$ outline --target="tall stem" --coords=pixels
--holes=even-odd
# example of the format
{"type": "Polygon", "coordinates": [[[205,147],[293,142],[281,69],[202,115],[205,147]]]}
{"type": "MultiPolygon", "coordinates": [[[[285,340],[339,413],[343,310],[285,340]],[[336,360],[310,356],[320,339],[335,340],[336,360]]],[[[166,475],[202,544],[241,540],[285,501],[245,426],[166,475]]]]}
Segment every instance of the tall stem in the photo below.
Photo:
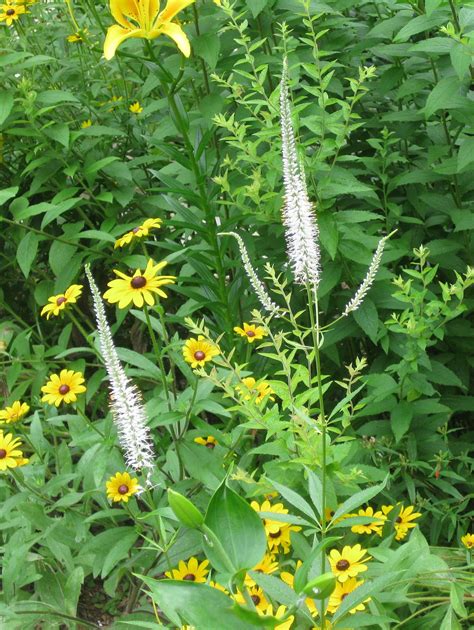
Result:
{"type": "Polygon", "coordinates": [[[170,412],[172,409],[171,401],[169,392],[168,387],[165,368],[162,356],[162,350],[155,333],[152,327],[147,305],[144,303],[144,312],[150,336],[152,343],[153,349],[158,362],[161,374],[162,382],[167,401],[170,412]]]}

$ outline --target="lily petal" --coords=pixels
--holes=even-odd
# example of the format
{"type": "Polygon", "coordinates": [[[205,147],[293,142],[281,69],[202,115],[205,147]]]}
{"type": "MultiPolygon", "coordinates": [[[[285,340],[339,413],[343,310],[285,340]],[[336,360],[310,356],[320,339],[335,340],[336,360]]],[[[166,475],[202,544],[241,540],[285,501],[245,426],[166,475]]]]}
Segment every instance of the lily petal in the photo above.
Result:
{"type": "Polygon", "coordinates": [[[104,55],[105,59],[109,60],[113,58],[119,45],[129,38],[147,38],[146,32],[142,29],[136,29],[132,30],[123,28],[117,25],[109,26],[104,43],[104,55]]]}
{"type": "Polygon", "coordinates": [[[112,15],[119,24],[128,29],[133,26],[127,19],[127,17],[131,18],[137,22],[139,15],[136,0],[110,0],[110,10],[112,15]]]}
{"type": "Polygon", "coordinates": [[[181,27],[177,24],[170,22],[162,25],[159,31],[159,35],[162,33],[173,39],[179,49],[185,57],[189,57],[191,52],[190,44],[187,36],[181,27]]]}
{"type": "MultiPolygon", "coordinates": [[[[171,21],[175,15],[194,2],[196,0],[168,0],[167,4],[163,11],[159,15],[159,22],[171,21]]],[[[188,54],[184,56],[189,56],[188,54]]]]}

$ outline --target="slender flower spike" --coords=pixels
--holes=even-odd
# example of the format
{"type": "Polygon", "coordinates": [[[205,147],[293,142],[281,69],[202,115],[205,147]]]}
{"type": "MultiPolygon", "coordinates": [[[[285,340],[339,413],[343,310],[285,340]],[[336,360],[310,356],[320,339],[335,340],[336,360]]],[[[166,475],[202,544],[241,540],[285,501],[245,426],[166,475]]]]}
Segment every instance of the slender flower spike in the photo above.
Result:
{"type": "Polygon", "coordinates": [[[348,302],[343,312],[343,316],[347,316],[351,312],[357,310],[360,306],[373,283],[381,262],[382,257],[386,241],[389,239],[392,234],[382,238],[379,242],[365,277],[352,299],[348,302]]]}
{"type": "Polygon", "coordinates": [[[60,312],[70,304],[75,303],[82,293],[83,285],[79,285],[73,284],[63,293],[49,297],[48,302],[43,308],[41,312],[42,316],[46,315],[47,320],[52,316],[58,316],[60,312]]]}
{"type": "Polygon", "coordinates": [[[18,422],[22,417],[28,413],[30,406],[26,403],[17,400],[12,403],[11,407],[6,407],[2,410],[0,410],[0,424],[5,423],[9,424],[18,422]]]}
{"type": "Polygon", "coordinates": [[[309,283],[317,289],[320,279],[320,261],[319,232],[313,208],[308,195],[304,173],[298,159],[289,98],[287,62],[285,58],[280,88],[280,108],[282,147],[284,190],[283,222],[285,229],[288,255],[296,283],[301,284],[309,283]]]}
{"type": "Polygon", "coordinates": [[[104,305],[89,268],[85,268],[92,292],[101,352],[109,379],[111,410],[117,429],[120,443],[128,466],[137,472],[144,468],[150,472],[153,467],[155,456],[151,437],[140,393],[136,387],[126,375],[118,357],[106,316],[104,305]]]}
{"type": "Polygon", "coordinates": [[[240,235],[234,232],[222,232],[220,236],[233,236],[237,241],[244,269],[248,277],[258,299],[264,309],[271,314],[277,317],[278,306],[274,303],[272,301],[265,287],[258,277],[252,265],[245,245],[240,235]]]}
{"type": "Polygon", "coordinates": [[[179,24],[172,21],[178,13],[194,2],[196,0],[169,0],[163,10],[160,12],[160,0],[110,0],[110,10],[117,23],[109,28],[104,43],[104,57],[108,60],[113,58],[119,45],[129,38],[141,38],[152,40],[164,34],[171,38],[183,54],[188,58],[191,52],[189,40],[179,24]]]}

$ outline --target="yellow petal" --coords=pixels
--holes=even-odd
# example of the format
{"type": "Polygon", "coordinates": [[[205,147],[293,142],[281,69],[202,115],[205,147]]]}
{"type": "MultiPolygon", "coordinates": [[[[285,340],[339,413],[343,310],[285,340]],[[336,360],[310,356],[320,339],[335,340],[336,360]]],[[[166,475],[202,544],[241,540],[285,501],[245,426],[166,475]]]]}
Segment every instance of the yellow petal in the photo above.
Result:
{"type": "Polygon", "coordinates": [[[192,4],[196,0],[168,0],[167,4],[164,10],[160,13],[159,18],[160,22],[168,21],[172,20],[174,16],[188,6],[192,4]]]}
{"type": "Polygon", "coordinates": [[[136,21],[138,18],[138,13],[135,0],[110,0],[110,9],[111,13],[117,22],[123,26],[124,28],[129,29],[131,25],[126,16],[133,17],[136,21]]]}
{"type": "Polygon", "coordinates": [[[179,49],[185,57],[189,57],[191,50],[189,41],[186,34],[180,26],[174,23],[169,23],[161,25],[160,32],[168,35],[172,39],[173,39],[179,49]]]}
{"type": "Polygon", "coordinates": [[[146,37],[145,31],[141,29],[129,30],[117,25],[109,27],[104,43],[104,55],[105,59],[109,60],[113,58],[118,47],[121,44],[126,40],[130,38],[135,38],[146,37]]]}

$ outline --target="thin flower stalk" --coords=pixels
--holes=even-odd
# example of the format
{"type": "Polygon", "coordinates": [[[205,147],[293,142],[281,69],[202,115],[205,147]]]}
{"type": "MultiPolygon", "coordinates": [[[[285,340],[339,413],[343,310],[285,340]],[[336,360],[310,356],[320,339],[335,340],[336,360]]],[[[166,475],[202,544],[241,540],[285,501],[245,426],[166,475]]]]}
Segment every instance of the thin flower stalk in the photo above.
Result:
{"type": "Polygon", "coordinates": [[[147,484],[148,484],[155,457],[150,431],[147,425],[147,419],[140,392],[126,375],[117,353],[113,340],[111,331],[106,317],[104,305],[98,289],[91,274],[89,267],[86,267],[86,273],[91,289],[94,305],[101,352],[109,379],[111,399],[110,407],[117,428],[119,440],[127,465],[135,471],[147,470],[147,484]]]}
{"type": "Polygon", "coordinates": [[[365,277],[352,299],[347,304],[341,316],[346,316],[350,313],[357,310],[360,306],[372,285],[374,281],[380,265],[386,241],[391,237],[394,232],[382,238],[379,242],[365,277]]]}
{"type": "Polygon", "coordinates": [[[296,284],[310,284],[316,288],[319,286],[321,272],[319,238],[319,231],[313,207],[309,199],[304,173],[298,159],[295,137],[291,115],[291,109],[289,97],[287,62],[285,58],[280,86],[280,107],[284,192],[283,221],[288,255],[296,284]]]}
{"type": "Polygon", "coordinates": [[[225,232],[219,234],[222,236],[233,236],[237,241],[244,269],[248,277],[258,299],[263,308],[272,315],[277,317],[279,316],[278,312],[279,308],[271,299],[264,285],[258,277],[252,265],[245,245],[240,235],[234,232],[225,232]]]}

